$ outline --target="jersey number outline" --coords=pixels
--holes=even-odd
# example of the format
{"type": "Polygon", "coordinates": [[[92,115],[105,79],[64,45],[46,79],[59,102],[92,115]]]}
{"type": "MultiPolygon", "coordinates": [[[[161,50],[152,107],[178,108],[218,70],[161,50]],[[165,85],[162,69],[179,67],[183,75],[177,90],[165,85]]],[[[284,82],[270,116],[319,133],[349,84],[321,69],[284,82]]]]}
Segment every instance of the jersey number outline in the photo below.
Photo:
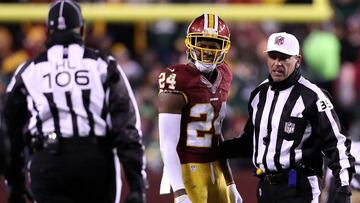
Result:
{"type": "Polygon", "coordinates": [[[219,114],[216,118],[214,108],[210,103],[197,104],[193,106],[190,110],[190,118],[195,118],[200,119],[203,114],[205,119],[198,121],[189,122],[187,125],[187,137],[186,144],[187,146],[205,148],[210,148],[212,145],[212,136],[215,134],[221,134],[221,130],[222,122],[225,117],[226,111],[226,102],[223,102],[220,109],[219,114]],[[213,127],[215,133],[210,132],[213,127]]]}

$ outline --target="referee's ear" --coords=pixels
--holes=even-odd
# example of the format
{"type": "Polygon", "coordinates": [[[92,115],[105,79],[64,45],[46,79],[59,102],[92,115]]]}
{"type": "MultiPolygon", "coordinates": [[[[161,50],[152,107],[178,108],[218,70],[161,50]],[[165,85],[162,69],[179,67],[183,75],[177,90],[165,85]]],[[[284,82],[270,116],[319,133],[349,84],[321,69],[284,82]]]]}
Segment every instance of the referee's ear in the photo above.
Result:
{"type": "Polygon", "coordinates": [[[302,56],[301,55],[297,55],[296,57],[297,61],[295,65],[295,68],[299,68],[302,60],[302,56]]]}

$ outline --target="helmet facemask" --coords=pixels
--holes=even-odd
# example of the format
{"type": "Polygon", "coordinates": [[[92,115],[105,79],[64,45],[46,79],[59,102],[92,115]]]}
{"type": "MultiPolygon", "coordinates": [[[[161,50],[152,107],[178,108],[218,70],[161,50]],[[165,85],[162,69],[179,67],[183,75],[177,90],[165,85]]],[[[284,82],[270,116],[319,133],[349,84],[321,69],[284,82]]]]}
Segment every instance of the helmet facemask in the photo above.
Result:
{"type": "Polygon", "coordinates": [[[218,64],[224,61],[225,55],[228,51],[230,47],[230,43],[229,40],[221,39],[210,36],[209,37],[205,37],[202,35],[193,34],[189,34],[186,39],[185,42],[186,45],[189,50],[189,56],[195,61],[197,61],[203,64],[218,64]],[[203,45],[201,44],[206,44],[207,41],[210,45],[201,46],[203,45]]]}

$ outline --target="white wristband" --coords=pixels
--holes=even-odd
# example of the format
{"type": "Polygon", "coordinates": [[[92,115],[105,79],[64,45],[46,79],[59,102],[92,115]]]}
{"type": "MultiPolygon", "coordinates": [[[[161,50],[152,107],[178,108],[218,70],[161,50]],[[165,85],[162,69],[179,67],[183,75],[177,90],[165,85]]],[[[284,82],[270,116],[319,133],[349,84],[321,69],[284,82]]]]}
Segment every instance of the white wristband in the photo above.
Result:
{"type": "Polygon", "coordinates": [[[189,197],[185,194],[182,195],[175,198],[175,203],[180,203],[186,200],[186,199],[189,197]]]}

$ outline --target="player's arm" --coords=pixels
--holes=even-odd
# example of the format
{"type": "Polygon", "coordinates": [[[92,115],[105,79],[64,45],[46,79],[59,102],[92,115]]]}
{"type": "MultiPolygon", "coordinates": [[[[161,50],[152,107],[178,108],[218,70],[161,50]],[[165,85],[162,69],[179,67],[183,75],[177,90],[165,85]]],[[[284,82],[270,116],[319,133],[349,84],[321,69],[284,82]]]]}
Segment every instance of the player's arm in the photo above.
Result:
{"type": "Polygon", "coordinates": [[[232,202],[236,203],[240,203],[242,202],[242,198],[240,194],[237,190],[233,177],[230,166],[228,161],[229,160],[224,158],[220,160],[220,166],[222,169],[226,184],[228,188],[231,201],[232,202]]]}
{"type": "MultiPolygon", "coordinates": [[[[226,185],[234,184],[233,176],[231,170],[228,160],[224,158],[223,157],[220,161],[220,165],[223,171],[224,176],[226,183],[226,185]]],[[[225,138],[223,134],[222,139],[223,140],[227,140],[231,138],[226,137],[225,138]]]]}
{"type": "Polygon", "coordinates": [[[222,169],[226,183],[227,187],[228,186],[235,183],[233,179],[233,176],[231,171],[230,166],[227,159],[223,159],[221,160],[220,161],[220,165],[222,169]]]}
{"type": "Polygon", "coordinates": [[[158,97],[159,124],[160,149],[162,157],[164,164],[164,172],[168,178],[171,186],[174,192],[174,197],[176,198],[182,195],[186,194],[185,188],[182,177],[180,160],[176,150],[177,146],[180,136],[181,114],[183,106],[187,103],[183,95],[179,93],[173,93],[161,92],[158,97]]]}

